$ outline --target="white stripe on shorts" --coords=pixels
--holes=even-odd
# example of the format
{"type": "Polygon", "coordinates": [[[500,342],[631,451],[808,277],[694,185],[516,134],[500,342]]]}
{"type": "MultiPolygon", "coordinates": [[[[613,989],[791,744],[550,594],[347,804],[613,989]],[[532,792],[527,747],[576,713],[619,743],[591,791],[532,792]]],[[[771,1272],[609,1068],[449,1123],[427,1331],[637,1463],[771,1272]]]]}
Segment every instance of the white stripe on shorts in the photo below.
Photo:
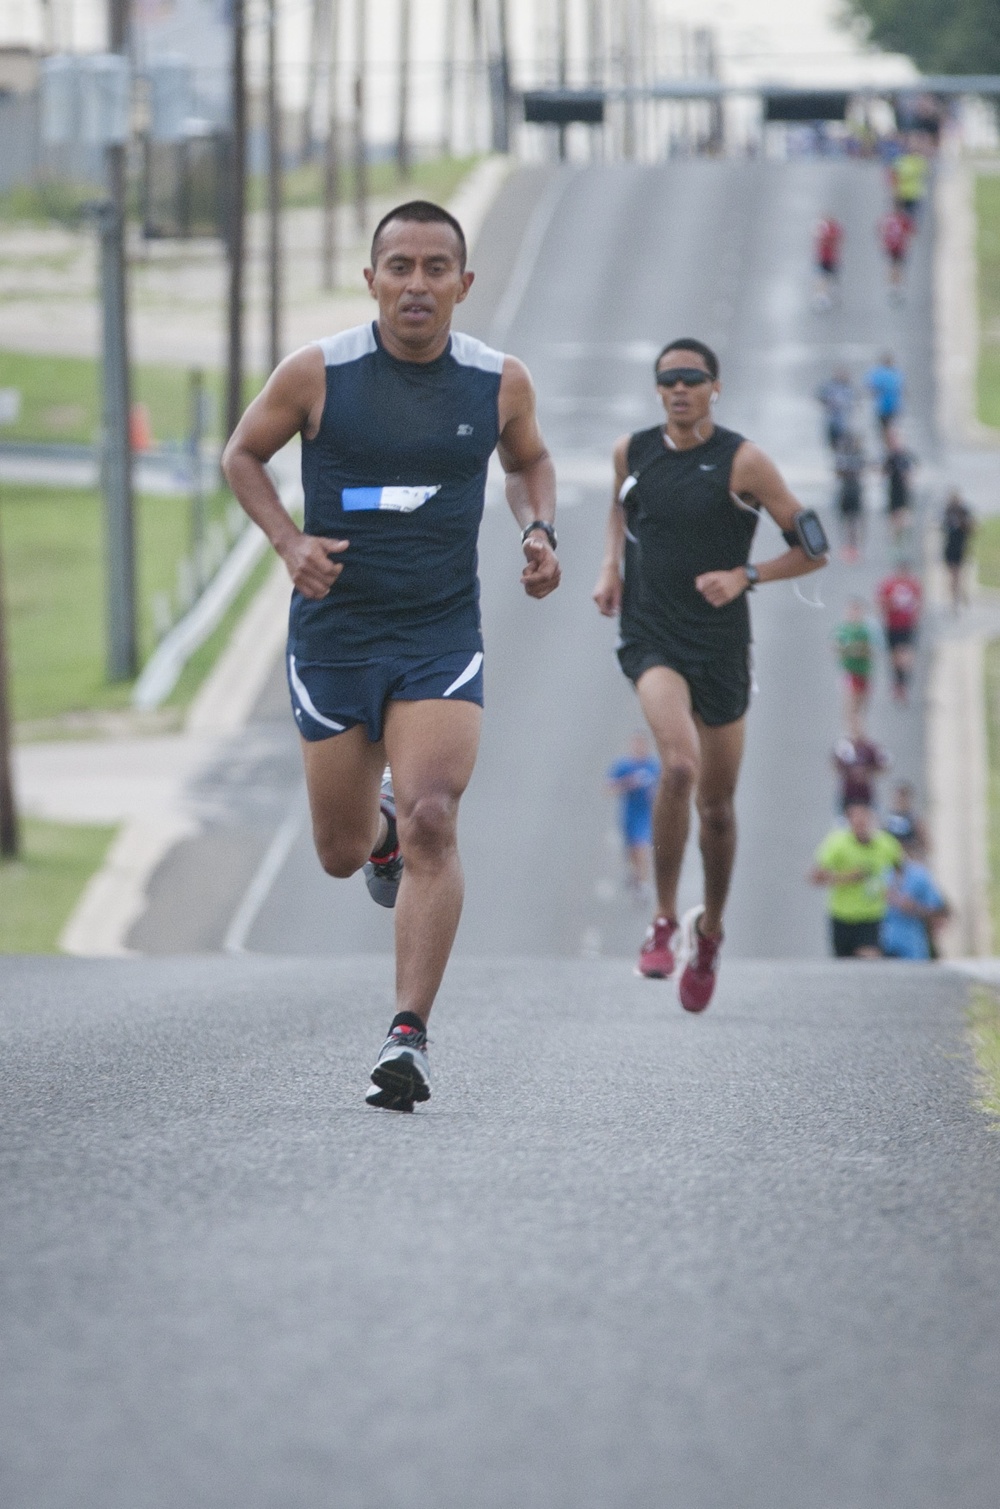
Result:
{"type": "Polygon", "coordinates": [[[314,721],[336,732],[345,731],[346,725],[334,721],[320,714],[316,708],[305,686],[297,672],[294,655],[289,655],[289,668],[291,685],[303,709],[314,721]]]}
{"type": "Polygon", "coordinates": [[[466,667],[444,692],[441,697],[447,697],[473,679],[478,672],[483,661],[483,652],[476,652],[466,667]]]}

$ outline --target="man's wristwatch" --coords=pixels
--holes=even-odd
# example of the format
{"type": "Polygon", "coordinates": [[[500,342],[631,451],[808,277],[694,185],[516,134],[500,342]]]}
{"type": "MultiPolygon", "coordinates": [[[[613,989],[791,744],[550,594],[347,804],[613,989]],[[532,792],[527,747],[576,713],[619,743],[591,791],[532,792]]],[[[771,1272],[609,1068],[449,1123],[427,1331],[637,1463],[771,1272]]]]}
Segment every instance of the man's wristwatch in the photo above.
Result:
{"type": "Polygon", "coordinates": [[[753,591],[760,579],[759,570],[753,565],[748,563],[744,567],[746,578],[746,591],[753,591]]]}
{"type": "Polygon", "coordinates": [[[547,521],[535,520],[527,525],[522,531],[521,536],[522,546],[534,530],[541,530],[545,535],[553,551],[557,550],[557,535],[554,526],[547,521]]]}

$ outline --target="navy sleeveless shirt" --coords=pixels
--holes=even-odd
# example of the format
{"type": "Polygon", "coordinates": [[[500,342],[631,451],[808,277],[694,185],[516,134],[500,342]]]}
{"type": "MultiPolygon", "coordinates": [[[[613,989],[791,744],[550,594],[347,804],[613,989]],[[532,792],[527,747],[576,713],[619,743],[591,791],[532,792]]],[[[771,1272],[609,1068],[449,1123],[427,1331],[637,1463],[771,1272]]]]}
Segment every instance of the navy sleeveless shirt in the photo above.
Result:
{"type": "Polygon", "coordinates": [[[701,661],[730,653],[743,657],[750,642],[750,619],[746,593],[721,608],[712,607],[694,585],[697,575],[747,564],[758,519],[753,510],[737,506],[730,493],[733,458],[745,437],[716,424],[707,442],[682,451],[665,446],[661,425],[632,435],[627,452],[630,473],[639,478],[623,500],[625,518],[624,585],[620,623],[622,643],[669,649],[701,661]]]}
{"type": "Polygon", "coordinates": [[[375,321],[319,342],[326,362],[326,398],[318,434],[301,445],[306,533],[350,541],[348,549],[336,557],[344,569],[325,599],[314,600],[292,593],[288,646],[299,664],[352,663],[398,656],[420,657],[481,650],[477,545],[489,458],[499,439],[498,396],[504,356],[466,334],[452,333],[446,352],[427,364],[394,359],[382,346],[375,321]]]}

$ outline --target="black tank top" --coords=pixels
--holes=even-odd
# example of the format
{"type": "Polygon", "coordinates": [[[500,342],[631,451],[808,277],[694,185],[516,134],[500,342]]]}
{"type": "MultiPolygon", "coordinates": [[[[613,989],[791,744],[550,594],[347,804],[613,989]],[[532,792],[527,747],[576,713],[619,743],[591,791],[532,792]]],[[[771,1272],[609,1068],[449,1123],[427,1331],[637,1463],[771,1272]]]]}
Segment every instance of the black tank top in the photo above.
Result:
{"type": "Polygon", "coordinates": [[[622,642],[677,649],[693,659],[709,659],[718,654],[742,654],[750,642],[750,621],[746,593],[720,609],[710,605],[695,587],[695,577],[707,571],[734,568],[747,562],[757,523],[756,515],[734,503],[729,489],[733,458],[745,437],[717,425],[707,442],[684,451],[667,449],[660,426],[632,434],[627,453],[630,474],[639,478],[624,499],[626,530],[623,597],[620,622],[622,642]]]}

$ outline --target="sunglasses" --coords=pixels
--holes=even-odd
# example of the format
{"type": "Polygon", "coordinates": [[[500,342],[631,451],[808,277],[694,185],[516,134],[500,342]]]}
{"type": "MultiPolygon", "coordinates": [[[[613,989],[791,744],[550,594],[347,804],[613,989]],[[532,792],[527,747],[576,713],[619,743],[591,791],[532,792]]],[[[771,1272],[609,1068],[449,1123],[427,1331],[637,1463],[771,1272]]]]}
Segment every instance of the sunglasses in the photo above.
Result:
{"type": "Polygon", "coordinates": [[[710,383],[714,380],[709,373],[702,369],[686,367],[679,367],[665,369],[656,373],[656,382],[658,386],[670,387],[679,382],[690,389],[705,383],[710,383]]]}

